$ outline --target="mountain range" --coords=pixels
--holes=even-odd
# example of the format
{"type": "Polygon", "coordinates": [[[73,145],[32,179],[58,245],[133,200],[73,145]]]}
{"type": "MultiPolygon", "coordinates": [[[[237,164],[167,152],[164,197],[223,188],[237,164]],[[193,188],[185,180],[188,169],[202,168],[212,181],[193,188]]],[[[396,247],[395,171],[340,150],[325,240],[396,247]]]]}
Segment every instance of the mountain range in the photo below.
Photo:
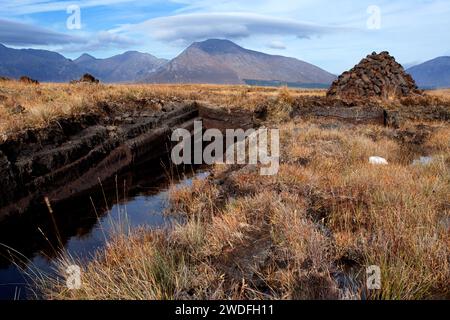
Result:
{"type": "Polygon", "coordinates": [[[73,61],[79,69],[91,74],[103,82],[134,82],[147,77],[158,68],[168,62],[166,59],[160,59],[147,53],[142,53],[135,51],[130,51],[105,59],[97,59],[90,55],[84,54],[75,60],[73,61]]]}
{"type": "Polygon", "coordinates": [[[419,87],[424,88],[450,88],[450,56],[442,56],[410,68],[406,71],[412,75],[419,87]]]}
{"type": "Polygon", "coordinates": [[[15,78],[25,75],[37,80],[45,82],[66,82],[78,78],[85,73],[89,73],[104,82],[136,82],[159,83],[202,83],[225,84],[242,84],[251,82],[304,84],[315,85],[329,85],[336,77],[332,74],[311,64],[292,58],[267,54],[242,48],[231,41],[225,40],[212,39],[202,42],[195,42],[174,59],[170,61],[157,58],[149,54],[131,51],[105,59],[98,59],[86,53],[74,60],[70,60],[59,54],[51,51],[28,49],[14,49],[0,45],[0,76],[15,78]]]}
{"type": "Polygon", "coordinates": [[[81,55],[78,59],[72,60],[66,58],[60,54],[52,51],[29,49],[13,49],[0,44],[0,75],[12,78],[18,78],[24,75],[43,82],[66,82],[79,78],[85,73],[90,73],[103,82],[135,82],[146,77],[153,72],[159,67],[168,61],[164,59],[159,59],[149,54],[131,51],[105,59],[97,59],[87,54],[81,55]]]}
{"type": "MultiPolygon", "coordinates": [[[[103,82],[111,83],[118,82],[126,83],[135,82],[158,83],[194,83],[271,85],[288,84],[292,86],[325,87],[329,85],[336,77],[332,74],[318,67],[298,59],[275,55],[271,55],[256,51],[246,49],[228,40],[210,39],[205,41],[193,43],[180,54],[172,60],[160,59],[150,54],[134,51],[130,51],[105,59],[99,59],[85,53],[75,60],[69,59],[58,53],[46,50],[24,49],[13,49],[0,44],[0,76],[18,78],[24,75],[43,82],[66,82],[79,78],[85,73],[90,73],[103,82]]],[[[450,87],[450,57],[440,57],[407,69],[421,88],[437,88],[450,87]]]]}
{"type": "Polygon", "coordinates": [[[75,64],[70,60],[58,53],[44,50],[26,49],[12,49],[0,44],[0,76],[3,76],[13,78],[18,78],[24,75],[40,81],[57,82],[66,82],[80,77],[84,72],[75,64]]]}

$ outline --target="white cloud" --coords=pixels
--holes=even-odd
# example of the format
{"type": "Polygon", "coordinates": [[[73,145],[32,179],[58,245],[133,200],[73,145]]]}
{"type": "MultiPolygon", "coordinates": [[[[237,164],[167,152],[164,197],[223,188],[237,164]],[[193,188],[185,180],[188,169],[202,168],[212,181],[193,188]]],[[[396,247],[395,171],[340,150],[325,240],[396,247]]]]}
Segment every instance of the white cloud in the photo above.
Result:
{"type": "Polygon", "coordinates": [[[137,42],[125,36],[106,31],[102,31],[95,33],[87,33],[77,36],[70,35],[56,32],[43,28],[32,25],[9,20],[0,19],[0,43],[2,44],[20,47],[35,46],[58,46],[58,50],[63,52],[95,50],[113,48],[125,48],[131,45],[137,44],[137,42]]]}
{"type": "Polygon", "coordinates": [[[56,32],[43,28],[10,20],[0,19],[0,43],[16,46],[41,45],[67,44],[70,43],[79,43],[84,41],[82,38],[61,33],[56,32]]]}
{"type": "Polygon", "coordinates": [[[150,19],[138,24],[122,26],[114,31],[119,32],[141,33],[146,34],[159,41],[176,42],[184,42],[188,43],[194,41],[203,40],[209,38],[219,38],[236,39],[245,38],[256,35],[294,35],[299,38],[308,38],[338,31],[339,28],[313,24],[285,18],[277,18],[269,16],[251,13],[235,12],[223,12],[219,13],[200,13],[186,14],[150,19]]]}
{"type": "Polygon", "coordinates": [[[275,41],[271,41],[268,45],[269,48],[274,49],[281,50],[285,50],[287,48],[285,44],[281,41],[277,40],[273,40],[275,41]]]}
{"type": "Polygon", "coordinates": [[[303,9],[320,0],[282,0],[282,2],[279,0],[220,0],[169,0],[172,2],[180,4],[184,6],[176,11],[179,13],[206,12],[228,12],[233,11],[250,12],[256,12],[262,14],[289,17],[295,17],[303,9]]]}
{"type": "MultiPolygon", "coordinates": [[[[337,74],[352,66],[364,56],[373,51],[387,50],[394,54],[399,61],[424,61],[442,55],[448,56],[450,0],[364,0],[360,1],[350,0],[195,0],[95,0],[0,0],[0,17],[44,26],[64,33],[62,26],[66,18],[65,11],[68,4],[79,4],[82,10],[83,29],[72,33],[84,39],[78,44],[70,44],[66,35],[47,34],[44,38],[60,44],[46,47],[55,50],[63,46],[65,50],[95,50],[97,54],[105,56],[119,53],[130,38],[137,40],[140,44],[128,46],[139,50],[149,52],[165,58],[172,58],[193,41],[199,41],[209,38],[228,38],[249,49],[280,55],[283,45],[270,42],[276,40],[288,45],[281,54],[295,57],[315,64],[337,74]],[[382,13],[381,30],[366,30],[368,5],[379,5],[382,13]],[[101,43],[98,36],[99,30],[107,30],[120,36],[116,38],[110,35],[101,43]],[[50,11],[63,11],[61,16],[38,14],[50,11]],[[124,23],[132,24],[115,30],[124,23]],[[306,41],[299,40],[299,36],[310,40],[306,41]]],[[[30,34],[18,34],[17,41],[31,43],[42,42],[31,29],[30,34]]]]}
{"type": "Polygon", "coordinates": [[[89,0],[67,1],[41,0],[26,0],[16,1],[4,0],[0,0],[0,14],[6,14],[12,16],[49,12],[60,11],[65,11],[71,5],[75,4],[83,8],[89,8],[93,7],[113,5],[130,2],[136,2],[136,0],[89,0]]]}
{"type": "Polygon", "coordinates": [[[106,50],[114,48],[125,49],[130,47],[130,46],[138,44],[138,42],[125,36],[119,35],[111,32],[103,31],[99,32],[86,37],[84,43],[78,44],[73,44],[65,45],[57,50],[65,53],[76,52],[89,52],[101,50],[106,50]]]}

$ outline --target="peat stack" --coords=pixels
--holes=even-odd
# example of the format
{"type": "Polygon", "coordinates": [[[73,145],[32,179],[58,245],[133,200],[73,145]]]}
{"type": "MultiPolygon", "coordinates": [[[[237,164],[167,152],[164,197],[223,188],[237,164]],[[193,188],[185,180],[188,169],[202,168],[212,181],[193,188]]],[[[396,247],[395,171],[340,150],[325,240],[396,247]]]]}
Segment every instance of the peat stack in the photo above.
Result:
{"type": "Polygon", "coordinates": [[[346,99],[360,99],[372,97],[385,99],[392,98],[399,98],[414,95],[422,94],[411,75],[407,74],[401,64],[397,63],[394,57],[393,57],[386,51],[379,54],[375,52],[365,58],[357,65],[352,69],[343,73],[338,79],[334,81],[327,93],[327,97],[332,97],[346,99]]]}
{"type": "Polygon", "coordinates": [[[85,73],[79,80],[73,80],[70,82],[71,84],[82,83],[89,83],[98,84],[100,81],[90,74],[89,73],[85,73]]]}
{"type": "Polygon", "coordinates": [[[19,82],[27,84],[37,84],[38,86],[39,82],[40,81],[38,81],[26,76],[22,76],[21,78],[20,76],[19,82]]]}

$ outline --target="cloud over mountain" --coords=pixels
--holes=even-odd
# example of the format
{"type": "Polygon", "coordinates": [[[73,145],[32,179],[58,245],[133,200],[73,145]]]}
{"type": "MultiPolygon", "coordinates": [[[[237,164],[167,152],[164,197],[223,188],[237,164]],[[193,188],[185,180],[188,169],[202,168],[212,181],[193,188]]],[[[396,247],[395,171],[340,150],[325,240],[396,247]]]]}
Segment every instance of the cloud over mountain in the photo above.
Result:
{"type": "Polygon", "coordinates": [[[84,41],[82,38],[61,33],[56,32],[36,26],[10,20],[0,19],[0,43],[17,46],[40,45],[56,45],[74,43],[80,43],[84,41]]]}
{"type": "Polygon", "coordinates": [[[0,19],[0,43],[19,47],[56,45],[60,47],[60,51],[65,52],[94,51],[99,49],[116,48],[125,48],[132,45],[136,45],[137,41],[116,33],[105,31],[101,31],[91,34],[86,34],[82,36],[75,36],[63,33],[56,32],[33,25],[23,23],[4,19],[0,19]]]}
{"type": "Polygon", "coordinates": [[[285,18],[276,18],[264,15],[250,13],[234,12],[221,12],[219,13],[201,13],[183,14],[172,16],[155,18],[147,20],[138,24],[126,25],[116,30],[119,31],[144,33],[159,41],[188,42],[207,39],[213,37],[220,38],[235,39],[244,38],[255,35],[293,35],[299,38],[308,38],[334,32],[340,29],[313,24],[285,18]]]}

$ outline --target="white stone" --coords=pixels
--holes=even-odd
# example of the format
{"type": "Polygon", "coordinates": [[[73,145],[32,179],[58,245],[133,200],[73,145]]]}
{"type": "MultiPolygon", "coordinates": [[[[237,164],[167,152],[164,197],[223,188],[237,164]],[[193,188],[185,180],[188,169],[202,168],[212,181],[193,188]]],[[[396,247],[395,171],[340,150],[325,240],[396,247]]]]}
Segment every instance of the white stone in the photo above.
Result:
{"type": "Polygon", "coordinates": [[[369,158],[369,162],[370,164],[379,165],[388,165],[388,164],[387,160],[381,157],[375,156],[369,158]]]}

